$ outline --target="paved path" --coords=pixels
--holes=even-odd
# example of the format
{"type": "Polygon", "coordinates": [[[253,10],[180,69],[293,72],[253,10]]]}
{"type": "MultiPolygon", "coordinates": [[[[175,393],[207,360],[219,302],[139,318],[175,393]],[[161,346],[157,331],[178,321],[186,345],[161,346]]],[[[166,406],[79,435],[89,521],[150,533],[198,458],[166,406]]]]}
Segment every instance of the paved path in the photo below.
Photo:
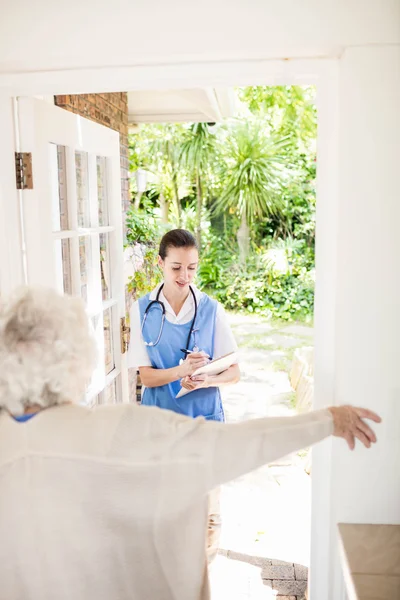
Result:
{"type": "MultiPolygon", "coordinates": [[[[266,600],[278,597],[292,600],[303,598],[306,584],[309,557],[310,519],[310,479],[304,471],[304,456],[297,455],[249,474],[223,487],[221,498],[221,508],[223,523],[219,554],[212,565],[210,573],[213,600],[266,600]]],[[[232,422],[265,416],[289,415],[294,413],[293,398],[287,374],[295,347],[313,345],[312,328],[296,325],[275,328],[270,324],[251,316],[231,315],[231,323],[241,351],[241,363],[242,379],[239,384],[224,391],[224,404],[228,421],[232,422]]]]}

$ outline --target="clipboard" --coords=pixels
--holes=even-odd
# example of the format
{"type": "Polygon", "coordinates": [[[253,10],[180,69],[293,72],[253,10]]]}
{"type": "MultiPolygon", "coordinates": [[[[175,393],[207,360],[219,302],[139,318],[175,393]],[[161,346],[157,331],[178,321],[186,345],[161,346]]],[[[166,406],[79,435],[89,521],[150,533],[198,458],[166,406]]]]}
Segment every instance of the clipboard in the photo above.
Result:
{"type": "MultiPolygon", "coordinates": [[[[227,370],[229,367],[238,362],[238,352],[232,352],[212,361],[196,370],[192,375],[193,376],[201,375],[205,374],[210,375],[217,375],[227,370]]],[[[196,390],[187,390],[184,388],[182,388],[177,395],[176,398],[182,397],[196,390]]]]}

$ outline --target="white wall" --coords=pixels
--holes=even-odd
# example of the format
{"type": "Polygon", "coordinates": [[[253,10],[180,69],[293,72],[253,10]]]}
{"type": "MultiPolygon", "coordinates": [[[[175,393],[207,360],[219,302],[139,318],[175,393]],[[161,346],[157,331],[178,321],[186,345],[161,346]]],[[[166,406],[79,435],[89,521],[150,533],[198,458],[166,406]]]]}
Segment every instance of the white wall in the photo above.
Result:
{"type": "MultiPolygon", "coordinates": [[[[348,49],[339,63],[339,155],[338,240],[336,297],[335,404],[348,403],[365,406],[380,413],[385,421],[378,429],[379,445],[370,452],[360,448],[351,456],[343,443],[334,442],[332,458],[331,504],[332,522],[400,523],[400,211],[400,46],[348,49]]],[[[331,598],[340,598],[339,584],[340,578],[336,577],[331,598]]]]}
{"type": "Polygon", "coordinates": [[[338,56],[344,47],[365,44],[394,43],[400,41],[400,3],[396,0],[226,0],[112,0],[71,0],[63,4],[48,0],[3,0],[1,4],[0,35],[0,73],[77,67],[130,65],[201,60],[228,60],[269,58],[338,56]]]}
{"type": "Polygon", "coordinates": [[[366,519],[370,522],[400,520],[400,206],[400,46],[389,48],[362,48],[345,51],[340,70],[340,134],[339,241],[337,295],[336,401],[358,403],[383,413],[385,423],[380,432],[381,443],[373,453],[363,451],[356,454],[350,463],[340,444],[335,451],[335,476],[345,484],[337,495],[340,519],[366,519]]]}

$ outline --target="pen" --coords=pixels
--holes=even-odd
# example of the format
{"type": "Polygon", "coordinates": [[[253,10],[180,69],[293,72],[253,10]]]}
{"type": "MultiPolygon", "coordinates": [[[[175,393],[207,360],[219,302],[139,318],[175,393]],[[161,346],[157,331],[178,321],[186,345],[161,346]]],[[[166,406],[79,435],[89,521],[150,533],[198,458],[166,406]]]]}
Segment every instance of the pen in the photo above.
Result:
{"type": "MultiPolygon", "coordinates": [[[[180,349],[180,351],[186,354],[190,354],[194,352],[192,350],[184,349],[180,349]]],[[[210,358],[209,355],[205,355],[205,358],[210,358]]]]}

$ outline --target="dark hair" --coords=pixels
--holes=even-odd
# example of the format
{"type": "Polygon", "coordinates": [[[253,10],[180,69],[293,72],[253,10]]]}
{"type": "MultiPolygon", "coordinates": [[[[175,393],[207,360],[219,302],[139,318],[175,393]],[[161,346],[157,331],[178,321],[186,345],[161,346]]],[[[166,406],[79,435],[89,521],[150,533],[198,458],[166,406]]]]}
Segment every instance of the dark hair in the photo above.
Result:
{"type": "Polygon", "coordinates": [[[195,238],[189,231],[182,229],[176,229],[170,231],[165,234],[161,240],[159,248],[159,253],[160,257],[164,260],[168,252],[168,248],[172,247],[177,248],[194,248],[198,249],[197,243],[195,238]]]}

